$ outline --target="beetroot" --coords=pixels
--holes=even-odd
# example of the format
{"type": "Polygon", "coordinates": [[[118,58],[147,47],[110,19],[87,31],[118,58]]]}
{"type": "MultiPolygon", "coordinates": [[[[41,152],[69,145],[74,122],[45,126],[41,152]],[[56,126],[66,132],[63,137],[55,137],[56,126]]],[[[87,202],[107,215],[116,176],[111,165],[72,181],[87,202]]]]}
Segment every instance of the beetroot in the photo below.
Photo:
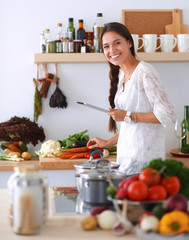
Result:
{"type": "Polygon", "coordinates": [[[187,212],[188,208],[188,204],[187,199],[184,195],[180,194],[175,194],[177,195],[173,195],[168,198],[165,204],[166,208],[168,211],[179,210],[186,212],[187,212]]]}

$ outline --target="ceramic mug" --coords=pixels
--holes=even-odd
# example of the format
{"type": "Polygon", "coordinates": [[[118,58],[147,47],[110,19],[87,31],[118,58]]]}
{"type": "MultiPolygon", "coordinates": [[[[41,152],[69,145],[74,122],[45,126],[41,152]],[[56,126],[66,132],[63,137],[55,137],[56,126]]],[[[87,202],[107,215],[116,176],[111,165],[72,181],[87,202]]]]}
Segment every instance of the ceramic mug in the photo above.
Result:
{"type": "Polygon", "coordinates": [[[188,52],[189,50],[189,34],[178,34],[177,37],[178,51],[181,52],[188,52]]]}
{"type": "Polygon", "coordinates": [[[144,44],[144,51],[147,52],[154,52],[162,46],[162,39],[159,37],[157,37],[157,34],[143,34],[144,44]],[[161,45],[157,46],[157,42],[158,38],[160,40],[160,44],[161,45]]]}
{"type": "Polygon", "coordinates": [[[135,51],[136,52],[144,46],[144,39],[138,36],[140,35],[137,34],[131,34],[133,39],[135,51]],[[139,43],[140,39],[142,42],[142,43],[140,46],[139,43]]]}
{"type": "Polygon", "coordinates": [[[175,38],[173,34],[161,34],[160,37],[162,39],[162,43],[161,50],[163,52],[172,52],[175,47],[177,43],[177,39],[175,38]]]}

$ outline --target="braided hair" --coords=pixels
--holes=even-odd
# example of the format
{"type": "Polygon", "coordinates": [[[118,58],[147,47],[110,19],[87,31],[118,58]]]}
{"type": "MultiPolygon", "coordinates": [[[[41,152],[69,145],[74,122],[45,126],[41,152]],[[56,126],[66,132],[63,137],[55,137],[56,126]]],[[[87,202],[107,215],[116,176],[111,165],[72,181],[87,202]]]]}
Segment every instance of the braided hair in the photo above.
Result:
{"type": "MultiPolygon", "coordinates": [[[[102,42],[103,35],[107,32],[114,32],[120,35],[126,39],[126,40],[131,42],[132,45],[130,49],[132,55],[135,57],[135,53],[133,40],[131,35],[129,31],[126,26],[120,23],[116,22],[112,22],[105,25],[101,32],[100,39],[100,45],[103,51],[102,42]]],[[[119,73],[120,67],[117,65],[113,65],[113,64],[109,62],[110,71],[109,72],[110,84],[109,97],[109,101],[111,108],[115,109],[115,105],[114,100],[117,90],[118,83],[119,79],[119,73]]],[[[111,116],[109,119],[109,131],[112,132],[116,133],[117,131],[117,126],[115,121],[114,121],[111,116]]]]}

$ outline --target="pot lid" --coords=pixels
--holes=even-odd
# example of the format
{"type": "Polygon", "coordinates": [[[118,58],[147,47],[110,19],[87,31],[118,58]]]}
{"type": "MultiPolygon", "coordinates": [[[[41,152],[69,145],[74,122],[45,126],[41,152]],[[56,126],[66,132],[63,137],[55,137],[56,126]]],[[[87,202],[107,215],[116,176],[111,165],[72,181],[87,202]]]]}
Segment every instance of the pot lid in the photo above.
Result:
{"type": "Polygon", "coordinates": [[[107,169],[101,169],[97,168],[99,169],[94,169],[88,172],[82,173],[81,174],[81,178],[93,180],[100,180],[104,179],[106,180],[110,178],[111,180],[114,179],[121,179],[119,178],[123,179],[126,178],[126,173],[119,171],[120,170],[111,169],[105,168],[107,169]]]}
{"type": "MultiPolygon", "coordinates": [[[[95,169],[96,165],[99,160],[103,160],[105,159],[101,159],[95,160],[94,159],[92,160],[80,162],[74,165],[75,169],[95,169]]],[[[108,163],[103,163],[105,162],[100,163],[100,168],[105,168],[110,169],[108,168],[114,169],[119,168],[119,164],[114,162],[110,162],[111,161],[105,160],[109,162],[108,163]]]]}

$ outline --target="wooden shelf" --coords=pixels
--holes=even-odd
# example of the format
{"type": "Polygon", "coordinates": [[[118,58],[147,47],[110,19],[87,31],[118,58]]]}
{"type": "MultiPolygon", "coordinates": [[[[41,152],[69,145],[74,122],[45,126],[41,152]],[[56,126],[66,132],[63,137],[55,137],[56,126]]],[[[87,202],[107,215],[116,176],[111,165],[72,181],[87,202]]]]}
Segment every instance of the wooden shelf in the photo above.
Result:
{"type": "MultiPolygon", "coordinates": [[[[103,53],[49,53],[47,54],[35,54],[34,57],[34,63],[84,63],[95,63],[106,62],[106,60],[103,53]]],[[[184,53],[178,52],[174,52],[168,53],[160,52],[150,53],[139,52],[137,55],[138,59],[141,60],[148,62],[185,62],[189,61],[189,52],[182,52],[184,53]]]]}

